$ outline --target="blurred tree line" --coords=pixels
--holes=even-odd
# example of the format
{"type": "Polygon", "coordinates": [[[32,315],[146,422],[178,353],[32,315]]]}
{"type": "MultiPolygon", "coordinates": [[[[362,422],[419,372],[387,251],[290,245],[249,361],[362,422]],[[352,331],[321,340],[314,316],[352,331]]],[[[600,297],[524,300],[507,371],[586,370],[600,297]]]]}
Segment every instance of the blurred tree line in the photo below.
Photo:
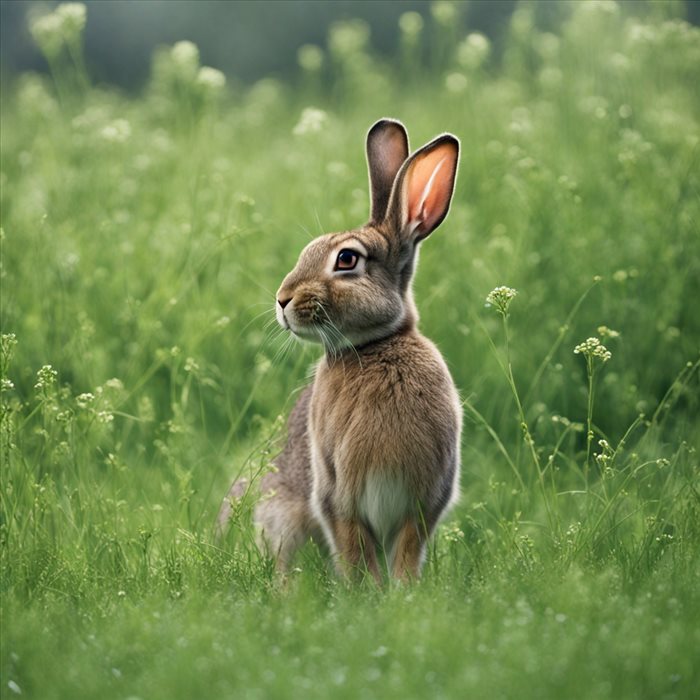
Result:
{"type": "MultiPolygon", "coordinates": [[[[87,63],[94,78],[129,90],[138,89],[149,75],[151,56],[156,47],[187,38],[199,46],[203,62],[222,70],[230,77],[248,84],[270,74],[283,79],[294,74],[298,49],[305,44],[325,45],[329,27],[338,20],[361,19],[370,27],[372,48],[379,55],[394,55],[398,39],[398,19],[405,12],[418,12],[429,26],[432,15],[451,4],[456,24],[465,31],[481,31],[492,40],[497,57],[501,37],[518,0],[473,0],[449,3],[421,0],[86,0],[89,18],[85,35],[87,63]]],[[[59,3],[33,0],[1,0],[0,31],[0,63],[3,79],[26,70],[45,70],[46,66],[28,32],[28,19],[49,11],[59,3]]],[[[535,3],[539,23],[544,26],[556,25],[571,11],[573,2],[583,0],[560,0],[535,3]]],[[[662,13],[668,4],[683,5],[682,0],[634,0],[625,4],[653,6],[662,13]]],[[[685,4],[686,15],[691,22],[700,22],[700,2],[691,0],[685,4]]],[[[431,40],[437,42],[441,39],[436,33],[431,40]]]]}

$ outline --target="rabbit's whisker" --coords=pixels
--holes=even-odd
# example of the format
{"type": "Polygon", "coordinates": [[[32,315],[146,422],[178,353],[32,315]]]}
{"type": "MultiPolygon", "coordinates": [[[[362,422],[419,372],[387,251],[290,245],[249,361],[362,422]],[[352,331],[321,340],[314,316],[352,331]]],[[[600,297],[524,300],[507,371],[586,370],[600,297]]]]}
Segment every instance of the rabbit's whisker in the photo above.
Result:
{"type": "Polygon", "coordinates": [[[274,308],[269,308],[269,304],[267,309],[257,314],[244,325],[239,334],[239,337],[252,325],[259,319],[272,311],[274,314],[274,308]]]}
{"type": "Polygon", "coordinates": [[[259,345],[257,351],[262,352],[266,348],[274,344],[285,334],[285,330],[280,327],[276,328],[272,328],[267,331],[265,336],[259,345]]]}
{"type": "Polygon", "coordinates": [[[288,335],[286,339],[278,349],[271,361],[271,365],[281,364],[281,363],[294,341],[294,336],[288,335]]]}
{"type": "Polygon", "coordinates": [[[356,357],[361,369],[362,365],[362,362],[359,354],[349,339],[340,331],[335,323],[331,319],[323,304],[319,303],[318,305],[326,317],[329,328],[335,333],[337,338],[342,341],[341,346],[342,349],[348,348],[352,350],[356,357]]]}

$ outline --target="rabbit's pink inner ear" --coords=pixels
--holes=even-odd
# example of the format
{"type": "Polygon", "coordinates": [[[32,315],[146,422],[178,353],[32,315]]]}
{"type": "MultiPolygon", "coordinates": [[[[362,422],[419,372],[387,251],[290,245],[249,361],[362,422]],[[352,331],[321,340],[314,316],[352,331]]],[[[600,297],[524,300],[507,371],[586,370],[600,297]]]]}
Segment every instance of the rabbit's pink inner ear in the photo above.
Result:
{"type": "Polygon", "coordinates": [[[449,141],[439,145],[417,158],[411,166],[407,175],[407,223],[409,230],[420,238],[427,236],[441,223],[447,213],[453,192],[458,153],[456,143],[449,141]]]}

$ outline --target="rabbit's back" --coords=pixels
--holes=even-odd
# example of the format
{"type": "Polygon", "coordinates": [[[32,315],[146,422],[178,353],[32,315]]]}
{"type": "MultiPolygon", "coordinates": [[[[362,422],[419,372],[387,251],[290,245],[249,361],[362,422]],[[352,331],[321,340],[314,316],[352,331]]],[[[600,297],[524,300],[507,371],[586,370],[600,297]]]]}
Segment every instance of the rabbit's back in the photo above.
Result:
{"type": "MultiPolygon", "coordinates": [[[[282,570],[286,569],[293,554],[307,538],[313,537],[320,542],[319,527],[310,508],[310,497],[312,480],[308,428],[308,419],[312,386],[307,386],[300,394],[288,418],[286,442],[281,452],[273,461],[274,468],[252,485],[260,495],[255,508],[254,520],[259,529],[260,544],[276,559],[278,567],[282,570]]],[[[220,533],[224,532],[233,513],[233,504],[242,499],[252,486],[247,478],[238,478],[232,485],[221,507],[217,521],[220,533]]]]}
{"type": "Polygon", "coordinates": [[[263,494],[270,491],[282,489],[290,495],[300,499],[308,498],[310,493],[312,480],[309,448],[308,419],[311,398],[313,387],[309,385],[302,390],[289,416],[287,423],[287,438],[283,449],[273,461],[275,469],[264,476],[261,482],[261,490],[263,494]]]}
{"type": "Polygon", "coordinates": [[[275,469],[262,478],[260,486],[262,497],[256,508],[254,518],[261,531],[262,540],[268,550],[276,559],[278,567],[282,570],[287,568],[295,551],[310,537],[320,542],[319,526],[312,512],[310,500],[312,479],[308,427],[308,419],[312,389],[310,385],[302,391],[289,417],[287,425],[287,440],[284,448],[274,461],[275,469]]]}

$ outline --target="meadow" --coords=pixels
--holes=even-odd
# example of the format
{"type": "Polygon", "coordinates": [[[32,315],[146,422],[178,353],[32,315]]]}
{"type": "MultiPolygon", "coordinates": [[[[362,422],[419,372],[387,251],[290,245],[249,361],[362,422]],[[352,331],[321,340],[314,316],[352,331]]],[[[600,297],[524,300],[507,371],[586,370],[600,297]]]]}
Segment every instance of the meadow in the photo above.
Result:
{"type": "Polygon", "coordinates": [[[1,603],[0,698],[233,698],[692,698],[700,685],[700,356],[700,91],[700,31],[676,16],[677,4],[619,5],[612,2],[565,4],[556,26],[542,29],[536,4],[518,6],[500,50],[459,21],[460,5],[441,2],[426,21],[411,12],[402,16],[397,55],[381,58],[371,52],[369,27],[352,21],[333,26],[326,47],[303,47],[295,82],[267,79],[248,88],[199,63],[198,47],[184,41],[155,53],[150,82],[137,97],[91,83],[82,52],[83,6],[62,6],[31,27],[52,73],[19,76],[3,85],[1,157],[1,285],[2,375],[0,527],[1,603]],[[320,348],[288,342],[271,321],[275,290],[311,236],[364,224],[369,207],[364,139],[368,126],[385,115],[403,120],[414,148],[448,130],[461,138],[462,155],[451,215],[423,246],[415,287],[422,328],[445,355],[464,402],[462,500],[436,534],[421,581],[410,585],[345,584],[313,543],[305,547],[285,579],[255,547],[249,497],[236,508],[229,533],[219,540],[212,526],[232,477],[264,474],[284,438],[284,419],[309,377],[320,348]]]}

